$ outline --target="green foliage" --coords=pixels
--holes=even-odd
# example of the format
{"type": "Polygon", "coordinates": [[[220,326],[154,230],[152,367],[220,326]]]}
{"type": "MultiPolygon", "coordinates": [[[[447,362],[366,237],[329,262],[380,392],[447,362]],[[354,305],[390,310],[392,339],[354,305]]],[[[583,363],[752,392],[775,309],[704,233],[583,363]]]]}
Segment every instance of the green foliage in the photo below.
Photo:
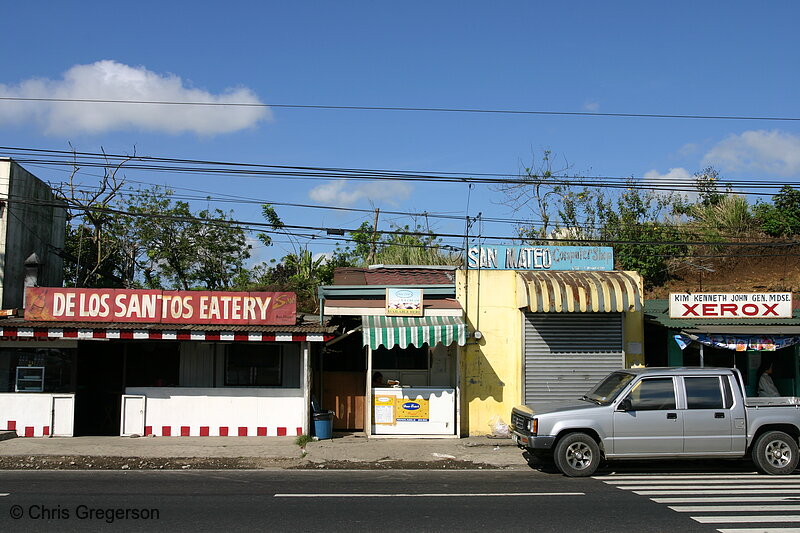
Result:
{"type": "Polygon", "coordinates": [[[694,205],[690,212],[693,217],[692,221],[687,225],[689,229],[696,231],[703,240],[710,241],[722,242],[730,238],[748,235],[757,229],[758,225],[749,204],[743,196],[735,195],[727,195],[712,204],[700,203],[694,205]]]}
{"type": "Polygon", "coordinates": [[[773,204],[758,203],[755,207],[755,214],[765,233],[773,237],[788,237],[800,235],[800,192],[789,185],[784,185],[773,198],[773,204]]]}

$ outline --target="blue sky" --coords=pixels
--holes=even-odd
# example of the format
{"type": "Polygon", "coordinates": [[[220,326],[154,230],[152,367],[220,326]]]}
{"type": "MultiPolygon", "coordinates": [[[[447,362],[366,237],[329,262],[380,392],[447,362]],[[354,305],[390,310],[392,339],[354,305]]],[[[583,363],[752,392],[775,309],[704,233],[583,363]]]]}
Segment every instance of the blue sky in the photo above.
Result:
{"type": "MultiPolygon", "coordinates": [[[[465,108],[579,112],[800,117],[800,38],[796,28],[800,5],[791,1],[751,2],[471,2],[148,2],[85,1],[69,4],[32,0],[3,6],[4,45],[0,54],[0,96],[234,102],[275,104],[465,108]]],[[[94,104],[37,103],[0,100],[0,146],[17,147],[94,152],[129,153],[135,148],[138,155],[280,165],[513,174],[546,149],[555,152],[578,175],[684,177],[713,164],[725,178],[796,182],[800,174],[800,122],[668,119],[263,108],[199,108],[94,104]]],[[[467,185],[302,181],[154,174],[126,172],[128,179],[201,190],[214,197],[224,193],[268,201],[467,215],[467,185]]],[[[372,216],[356,212],[337,213],[286,207],[277,210],[287,224],[353,227],[372,216]]],[[[469,194],[469,215],[512,216],[500,195],[481,184],[469,194]]],[[[219,204],[240,220],[262,221],[257,205],[219,204]]],[[[64,170],[27,166],[44,180],[62,181],[64,170]]],[[[463,223],[440,220],[432,223],[441,232],[462,232],[463,223]]],[[[272,250],[255,249],[258,258],[283,255],[285,245],[272,250]]],[[[411,223],[408,217],[386,216],[380,225],[411,223]]],[[[332,244],[315,240],[314,252],[330,251],[332,244]]],[[[509,226],[491,228],[492,233],[512,234],[509,226]]]]}

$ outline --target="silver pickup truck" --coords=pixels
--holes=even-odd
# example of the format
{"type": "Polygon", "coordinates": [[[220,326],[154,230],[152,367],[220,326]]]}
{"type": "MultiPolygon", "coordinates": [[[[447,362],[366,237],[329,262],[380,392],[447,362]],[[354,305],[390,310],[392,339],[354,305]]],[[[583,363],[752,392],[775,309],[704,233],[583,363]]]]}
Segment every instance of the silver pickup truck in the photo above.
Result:
{"type": "Polygon", "coordinates": [[[511,422],[512,436],[517,444],[535,458],[544,461],[554,461],[556,467],[567,476],[588,476],[594,473],[603,459],[741,458],[749,454],[760,472],[776,475],[792,473],[798,465],[798,440],[800,433],[800,399],[793,397],[767,398],[747,398],[739,370],[724,368],[640,368],[621,370],[611,373],[579,400],[538,406],[519,406],[512,409],[511,422]]]}

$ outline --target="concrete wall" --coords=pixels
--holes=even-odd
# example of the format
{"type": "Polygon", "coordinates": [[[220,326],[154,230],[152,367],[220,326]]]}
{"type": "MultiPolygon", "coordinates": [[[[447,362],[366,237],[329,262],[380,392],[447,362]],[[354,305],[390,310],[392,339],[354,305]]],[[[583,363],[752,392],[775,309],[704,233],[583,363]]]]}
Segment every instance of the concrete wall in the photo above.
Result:
{"type": "Polygon", "coordinates": [[[517,305],[517,292],[516,273],[512,271],[470,271],[458,270],[456,284],[457,298],[464,309],[469,331],[478,330],[483,334],[480,340],[470,339],[462,349],[461,388],[462,407],[461,430],[462,435],[481,435],[491,433],[490,419],[497,414],[508,424],[511,408],[518,404],[522,395],[522,314],[517,305]]]}
{"type": "MultiPolygon", "coordinates": [[[[145,433],[160,436],[292,436],[303,434],[304,396],[302,389],[222,388],[198,388],[135,387],[126,389],[126,395],[145,395],[144,421],[145,433]]],[[[135,414],[122,412],[123,419],[132,420],[135,414]]]]}
{"type": "Polygon", "coordinates": [[[49,186],[11,160],[0,160],[0,200],[6,201],[0,210],[0,302],[4,309],[23,307],[24,262],[33,252],[38,255],[42,264],[38,285],[60,287],[63,282],[63,260],[52,251],[64,247],[66,213],[63,208],[52,207],[55,198],[49,186]]]}
{"type": "MultiPolygon", "coordinates": [[[[510,409],[522,402],[523,376],[523,314],[528,295],[518,292],[524,290],[524,284],[518,284],[516,271],[470,270],[458,270],[456,284],[457,298],[464,309],[469,330],[479,330],[483,337],[478,340],[471,338],[463,349],[461,374],[462,402],[461,435],[481,435],[491,433],[490,420],[498,415],[506,424],[510,423],[510,409]]],[[[625,357],[627,366],[644,362],[643,347],[643,311],[627,312],[623,319],[625,357]]],[[[642,295],[641,279],[639,289],[642,295]]]]}
{"type": "Polygon", "coordinates": [[[0,429],[16,430],[18,435],[24,437],[61,436],[73,436],[74,408],[74,394],[24,393],[1,393],[0,398],[0,429]]]}

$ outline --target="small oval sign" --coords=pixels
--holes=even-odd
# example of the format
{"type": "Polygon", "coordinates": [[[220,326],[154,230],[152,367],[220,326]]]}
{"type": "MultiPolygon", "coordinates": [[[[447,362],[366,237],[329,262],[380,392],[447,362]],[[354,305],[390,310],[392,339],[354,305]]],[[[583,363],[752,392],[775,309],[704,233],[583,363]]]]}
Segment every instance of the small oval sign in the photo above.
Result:
{"type": "Polygon", "coordinates": [[[403,404],[403,408],[407,410],[415,410],[420,409],[420,404],[419,404],[415,402],[407,402],[403,404]]]}
{"type": "Polygon", "coordinates": [[[397,292],[396,290],[396,295],[401,298],[408,298],[412,297],[414,293],[412,291],[408,290],[398,290],[397,292]]]}

